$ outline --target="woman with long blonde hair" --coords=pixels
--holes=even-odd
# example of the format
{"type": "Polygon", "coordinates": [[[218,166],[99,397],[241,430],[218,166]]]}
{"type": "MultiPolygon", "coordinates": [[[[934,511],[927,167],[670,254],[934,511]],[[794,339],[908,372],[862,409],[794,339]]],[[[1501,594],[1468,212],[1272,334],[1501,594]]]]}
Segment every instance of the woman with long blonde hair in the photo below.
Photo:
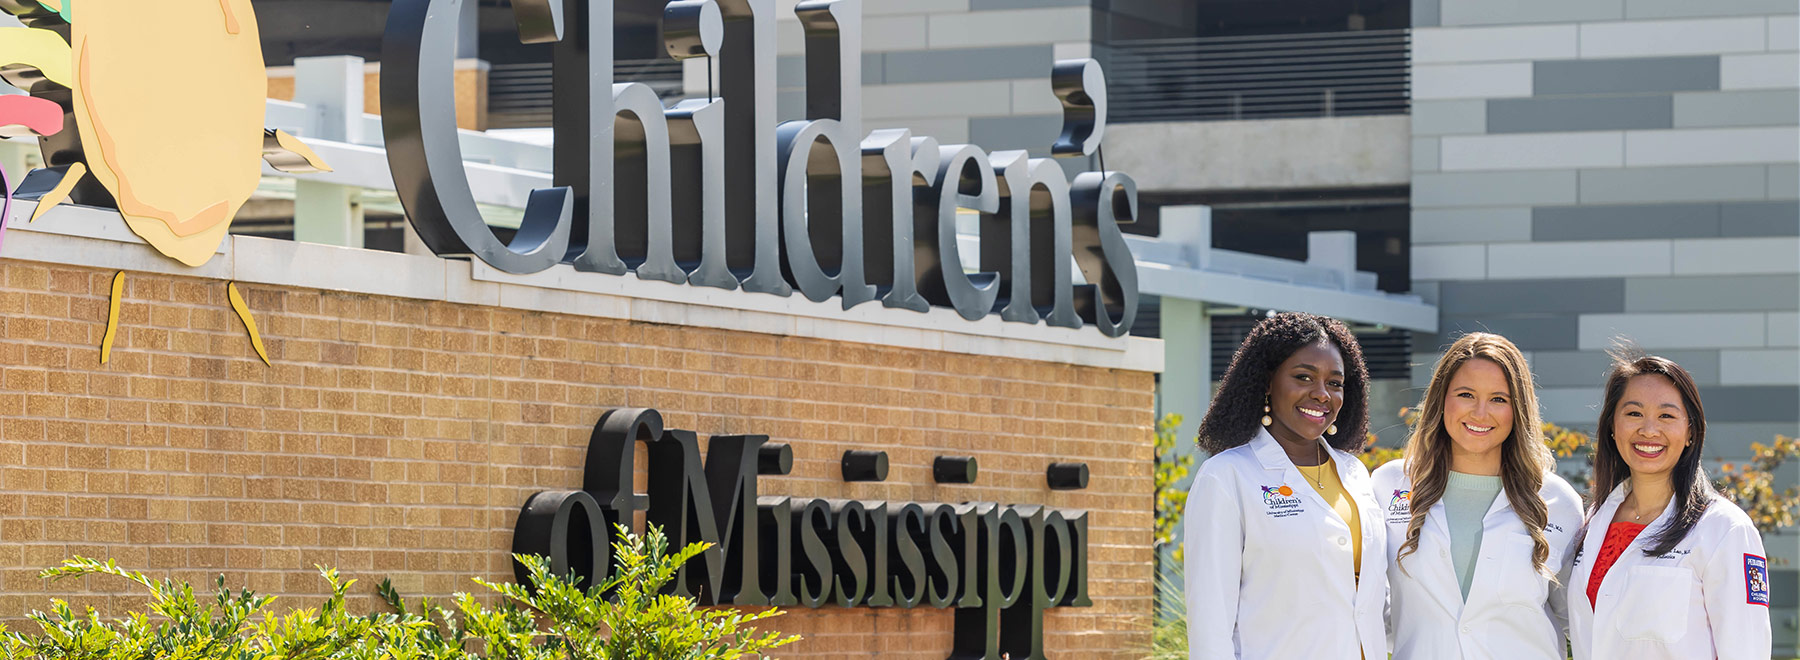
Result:
{"type": "Polygon", "coordinates": [[[1440,660],[1454,658],[1564,658],[1566,625],[1561,572],[1582,520],[1582,502],[1574,489],[1554,472],[1554,457],[1545,443],[1530,369],[1520,350],[1503,336],[1473,332],[1456,340],[1438,361],[1402,458],[1379,468],[1372,474],[1376,496],[1385,500],[1391,596],[1390,622],[1396,660],[1440,660]]]}

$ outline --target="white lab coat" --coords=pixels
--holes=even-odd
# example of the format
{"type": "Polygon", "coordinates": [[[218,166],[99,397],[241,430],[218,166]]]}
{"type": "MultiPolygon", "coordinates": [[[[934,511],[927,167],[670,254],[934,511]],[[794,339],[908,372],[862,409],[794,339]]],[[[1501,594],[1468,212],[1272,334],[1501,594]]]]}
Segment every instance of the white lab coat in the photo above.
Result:
{"type": "MultiPolygon", "coordinates": [[[[1533,540],[1502,489],[1482,520],[1483,530],[1468,598],[1464,599],[1452,560],[1446,506],[1440,499],[1426,515],[1416,551],[1396,562],[1411,520],[1410,483],[1402,460],[1395,460],[1375,470],[1371,477],[1386,520],[1391,602],[1389,622],[1395,660],[1502,660],[1563,659],[1566,621],[1561,587],[1532,566],[1533,540]]],[[[1582,521],[1582,501],[1574,489],[1556,474],[1547,474],[1538,494],[1546,501],[1548,517],[1544,531],[1550,550],[1545,564],[1552,572],[1563,571],[1582,521]]],[[[1566,570],[1557,579],[1566,584],[1566,570]]]]}
{"type": "Polygon", "coordinates": [[[1352,455],[1327,447],[1342,483],[1358,508],[1363,551],[1360,582],[1356,577],[1349,528],[1294,465],[1275,439],[1264,429],[1248,444],[1219,453],[1202,463],[1192,485],[1185,513],[1185,571],[1190,659],[1198,660],[1241,659],[1248,660],[1375,660],[1387,657],[1382,616],[1387,586],[1384,528],[1371,491],[1368,470],[1352,455]]]}
{"type": "Polygon", "coordinates": [[[1589,520],[1587,532],[1574,563],[1567,592],[1571,642],[1575,660],[1690,660],[1701,658],[1724,660],[1764,660],[1772,655],[1771,625],[1768,607],[1770,585],[1763,541],[1747,514],[1725,498],[1715,496],[1702,517],[1669,554],[1650,558],[1644,551],[1650,541],[1674,516],[1674,500],[1628,547],[1604,576],[1592,606],[1585,591],[1611,521],[1629,491],[1629,483],[1615,489],[1589,520]]]}

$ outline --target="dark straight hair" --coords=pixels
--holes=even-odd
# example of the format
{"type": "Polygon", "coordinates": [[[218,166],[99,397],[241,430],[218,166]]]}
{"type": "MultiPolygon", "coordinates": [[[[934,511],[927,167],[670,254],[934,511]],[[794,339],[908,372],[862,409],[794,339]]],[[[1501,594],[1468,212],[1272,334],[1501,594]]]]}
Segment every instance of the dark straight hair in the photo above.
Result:
{"type": "Polygon", "coordinates": [[[1590,516],[1597,512],[1615,488],[1629,479],[1631,473],[1618,448],[1613,431],[1616,414],[1628,382],[1636,376],[1651,375],[1667,379],[1679,391],[1688,420],[1688,443],[1671,474],[1675,517],[1651,538],[1644,551],[1646,555],[1661,556],[1673,550],[1701,518],[1716,493],[1701,466],[1706,425],[1697,386],[1688,371],[1667,358],[1645,354],[1631,345],[1612,350],[1613,364],[1606,377],[1605,391],[1598,428],[1599,435],[1594,464],[1593,498],[1590,516]]]}

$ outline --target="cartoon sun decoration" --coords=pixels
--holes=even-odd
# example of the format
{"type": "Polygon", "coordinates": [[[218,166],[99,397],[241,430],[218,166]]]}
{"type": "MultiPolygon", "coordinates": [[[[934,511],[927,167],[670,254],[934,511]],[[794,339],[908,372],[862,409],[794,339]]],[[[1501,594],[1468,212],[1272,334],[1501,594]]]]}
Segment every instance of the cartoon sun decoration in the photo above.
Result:
{"type": "MultiPolygon", "coordinates": [[[[195,268],[209,261],[227,234],[231,221],[260,181],[259,158],[280,171],[295,173],[331,170],[312,150],[293,136],[263,127],[267,82],[251,0],[80,0],[79,17],[73,0],[0,0],[0,9],[19,16],[34,27],[0,30],[0,76],[31,92],[71,90],[68,114],[73,116],[85,162],[72,162],[40,200],[31,221],[66,199],[89,172],[110,193],[128,227],[160,253],[195,268]],[[195,83],[183,87],[180,99],[169,98],[170,70],[195,83]]],[[[53,135],[63,127],[64,106],[36,97],[1,97],[33,100],[0,102],[0,129],[12,128],[18,135],[53,135]],[[54,121],[44,104],[55,107],[54,121]]],[[[228,296],[263,362],[268,355],[235,283],[228,283],[228,296]]],[[[116,331],[123,272],[114,276],[109,317],[100,359],[106,363],[116,331]]],[[[13,196],[7,181],[7,206],[13,196]]]]}

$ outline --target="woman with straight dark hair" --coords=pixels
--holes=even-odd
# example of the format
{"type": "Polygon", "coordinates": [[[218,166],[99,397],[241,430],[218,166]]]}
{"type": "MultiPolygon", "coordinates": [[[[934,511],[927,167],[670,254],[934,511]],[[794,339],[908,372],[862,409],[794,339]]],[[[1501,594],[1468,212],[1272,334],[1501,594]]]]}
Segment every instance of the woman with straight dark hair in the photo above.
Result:
{"type": "Polygon", "coordinates": [[[1689,660],[1699,658],[1726,660],[1763,660],[1771,656],[1769,568],[1761,537],[1747,514],[1713,489],[1701,466],[1706,427],[1698,389],[1688,371],[1668,359],[1621,348],[1608,375],[1597,432],[1593,500],[1567,589],[1571,644],[1576,660],[1689,660]]]}
{"type": "Polygon", "coordinates": [[[1198,468],[1185,511],[1185,570],[1190,658],[1209,660],[1379,660],[1387,657],[1383,612],[1387,588],[1384,528],[1370,488],[1369,472],[1355,456],[1366,440],[1368,375],[1357,342],[1340,321],[1309,314],[1283,312],[1264,320],[1251,331],[1233,358],[1199,430],[1199,446],[1213,455],[1198,468]]]}
{"type": "Polygon", "coordinates": [[[1559,660],[1564,659],[1566,618],[1560,576],[1582,520],[1582,503],[1576,491],[1554,472],[1554,457],[1545,443],[1530,367],[1520,350],[1503,336],[1472,332],[1457,339],[1438,361],[1421,406],[1421,416],[1406,446],[1404,459],[1391,462],[1374,471],[1375,493],[1387,499],[1388,554],[1394,565],[1389,571],[1394,660],[1514,659],[1559,660]]]}

